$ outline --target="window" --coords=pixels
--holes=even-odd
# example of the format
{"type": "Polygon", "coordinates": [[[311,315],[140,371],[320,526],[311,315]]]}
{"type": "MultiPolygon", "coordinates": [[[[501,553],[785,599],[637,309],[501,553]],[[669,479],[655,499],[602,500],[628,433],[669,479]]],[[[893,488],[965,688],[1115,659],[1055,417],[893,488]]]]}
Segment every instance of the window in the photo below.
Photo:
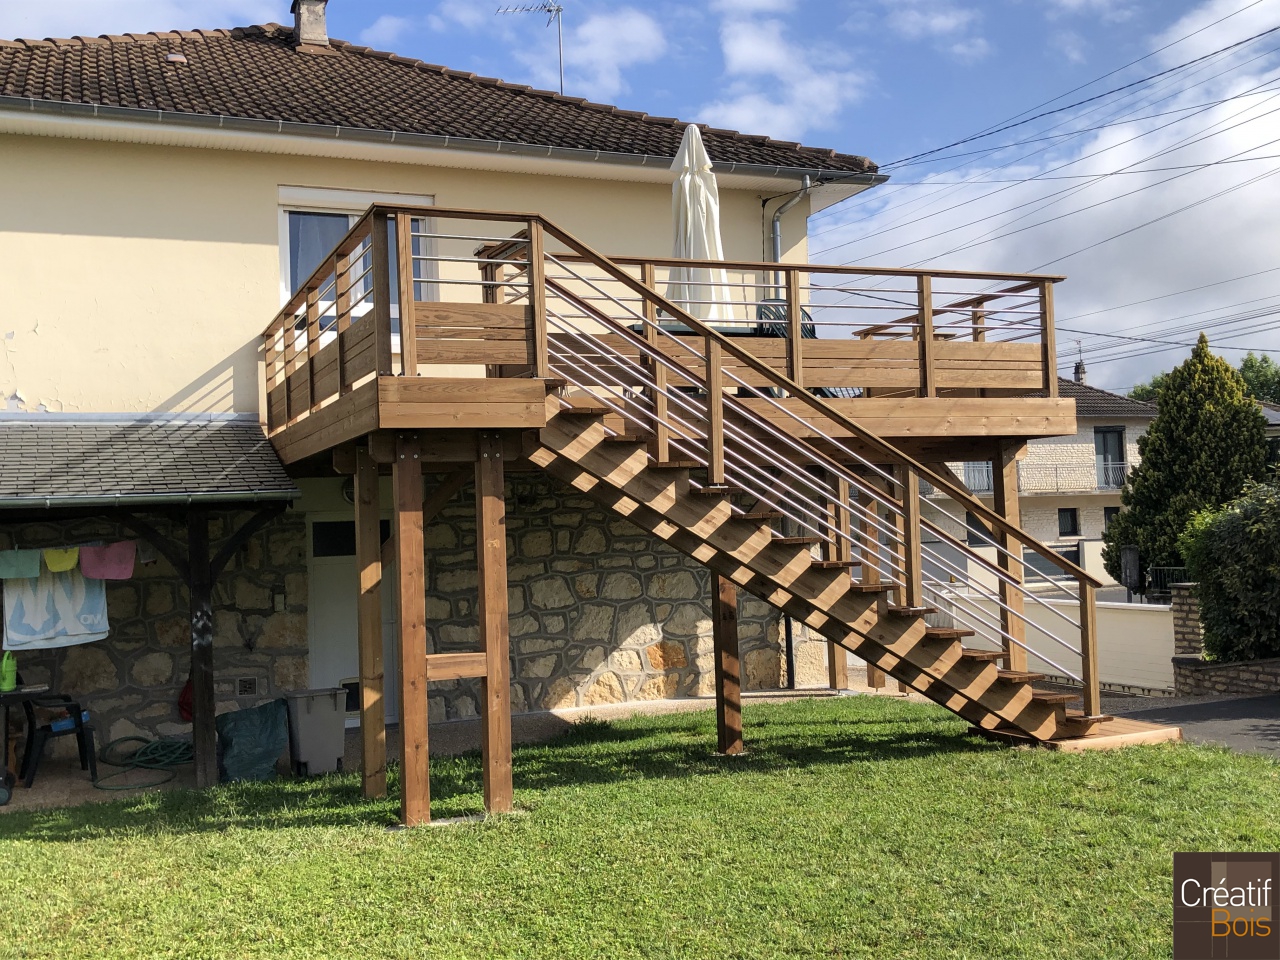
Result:
{"type": "Polygon", "coordinates": [[[1123,485],[1127,470],[1125,447],[1125,432],[1123,427],[1098,427],[1094,429],[1095,439],[1095,453],[1097,465],[1097,484],[1100,489],[1115,489],[1123,485]]]}
{"type": "Polygon", "coordinates": [[[289,288],[291,294],[297,291],[302,284],[348,231],[355,218],[346,214],[291,210],[287,212],[288,235],[289,288]]]}
{"type": "MultiPolygon", "coordinates": [[[[354,556],[356,551],[355,532],[355,521],[317,521],[312,522],[312,556],[318,558],[344,556],[354,556]]],[[[384,543],[391,538],[391,527],[390,520],[380,520],[380,540],[384,543]]]]}
{"type": "Polygon", "coordinates": [[[1079,517],[1077,508],[1058,508],[1058,525],[1060,537],[1072,537],[1079,536],[1079,517]]]}
{"type": "MultiPolygon", "coordinates": [[[[1024,549],[1022,555],[1025,569],[1024,574],[1027,580],[1032,581],[1038,577],[1049,579],[1064,579],[1066,576],[1060,568],[1031,549],[1024,549]]],[[[1078,565],[1080,561],[1080,551],[1078,545],[1053,551],[1063,558],[1078,565]]]]}
{"type": "Polygon", "coordinates": [[[966,510],[966,541],[969,546],[987,546],[993,543],[991,536],[986,527],[972,512],[966,510]]]}
{"type": "Polygon", "coordinates": [[[1104,507],[1103,516],[1103,527],[1104,531],[1109,528],[1112,521],[1120,512],[1121,507],[1112,506],[1104,507]]]}

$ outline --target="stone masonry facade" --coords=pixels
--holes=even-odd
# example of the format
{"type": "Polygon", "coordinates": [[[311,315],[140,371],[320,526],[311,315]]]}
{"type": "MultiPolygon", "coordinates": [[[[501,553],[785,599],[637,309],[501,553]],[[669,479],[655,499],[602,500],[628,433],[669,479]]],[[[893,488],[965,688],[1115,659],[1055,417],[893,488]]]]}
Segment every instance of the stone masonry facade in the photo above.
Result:
{"type": "MultiPolygon", "coordinates": [[[[508,577],[512,660],[512,707],[518,712],[714,694],[710,604],[711,572],[655,538],[545,475],[530,472],[507,478],[508,577]]],[[[468,487],[426,527],[427,617],[433,653],[474,649],[478,641],[475,507],[468,487]]],[[[750,595],[739,594],[739,634],[743,689],[776,688],[786,682],[779,614],[750,595]]],[[[428,716],[433,721],[474,716],[480,701],[477,681],[460,680],[431,685],[428,716]]],[[[805,631],[796,624],[798,682],[824,682],[824,644],[805,640],[805,631]]]]}
{"type": "Polygon", "coordinates": [[[1175,655],[1173,659],[1176,694],[1182,696],[1206,696],[1268,694],[1280,692],[1280,659],[1275,658],[1249,661],[1215,662],[1204,659],[1203,636],[1194,584],[1176,584],[1171,586],[1175,655]]]}
{"type": "MultiPolygon", "coordinates": [[[[90,644],[16,654],[24,683],[49,683],[53,691],[74,696],[92,716],[100,746],[121,736],[180,736],[190,734],[191,725],[180,720],[177,701],[190,669],[190,621],[186,585],[162,555],[153,562],[136,565],[133,579],[106,583],[111,636],[90,644]]],[[[302,515],[288,512],[256,533],[228,564],[213,591],[215,687],[218,713],[261,703],[307,684],[307,587],[305,524],[302,515]],[[237,695],[241,679],[253,681],[252,694],[237,695]]],[[[123,526],[100,520],[83,520],[0,527],[0,547],[34,548],[138,537],[123,526]]],[[[212,550],[250,514],[225,514],[210,517],[212,550]]],[[[160,532],[185,549],[185,521],[152,520],[160,532]]],[[[74,751],[73,737],[54,740],[58,751],[74,751]]]]}

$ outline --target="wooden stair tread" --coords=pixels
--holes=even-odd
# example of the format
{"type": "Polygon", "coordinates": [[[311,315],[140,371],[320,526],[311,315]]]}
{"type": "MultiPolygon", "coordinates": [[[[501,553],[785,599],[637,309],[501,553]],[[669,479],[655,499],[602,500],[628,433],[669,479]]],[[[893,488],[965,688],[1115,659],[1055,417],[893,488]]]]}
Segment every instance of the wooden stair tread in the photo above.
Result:
{"type": "Polygon", "coordinates": [[[975,631],[962,628],[951,628],[931,626],[926,626],[926,636],[935,639],[949,639],[953,640],[976,635],[975,631]]]}
{"type": "Polygon", "coordinates": [[[849,588],[851,592],[860,593],[881,593],[886,592],[892,588],[891,584],[881,583],[863,583],[855,582],[850,584],[849,588]]]}
{"type": "Polygon", "coordinates": [[[749,511],[734,516],[738,519],[755,520],[767,520],[782,519],[786,516],[781,512],[769,510],[749,511]]]}
{"type": "Polygon", "coordinates": [[[643,443],[647,441],[646,437],[636,434],[616,434],[604,438],[604,442],[609,443],[643,443]]]}
{"type": "Polygon", "coordinates": [[[857,561],[839,560],[814,560],[811,565],[818,569],[830,569],[851,568],[859,565],[857,561]]]}
{"type": "Polygon", "coordinates": [[[820,537],[797,536],[793,537],[774,537],[771,542],[775,544],[786,545],[812,545],[822,542],[820,537]]]}
{"type": "Polygon", "coordinates": [[[669,461],[656,461],[648,464],[647,468],[653,470],[684,469],[690,469],[702,466],[697,461],[689,460],[673,460],[669,461]]]}
{"type": "Polygon", "coordinates": [[[1115,721],[1116,717],[1112,715],[1103,715],[1088,716],[1084,714],[1082,710],[1075,708],[1068,708],[1066,711],[1066,717],[1069,722],[1085,723],[1083,722],[1096,723],[1115,721]]]}
{"type": "Polygon", "coordinates": [[[745,493],[746,491],[739,487],[731,485],[706,485],[692,488],[690,492],[695,495],[704,496],[729,496],[736,494],[745,493]]]}
{"type": "Polygon", "coordinates": [[[603,416],[611,412],[609,408],[602,405],[573,404],[560,410],[558,415],[567,416],[603,416]]]}
{"type": "Polygon", "coordinates": [[[1063,704],[1073,702],[1080,699],[1080,695],[1072,693],[1054,693],[1046,691],[1032,690],[1032,699],[1039,702],[1049,704],[1063,704]]]}
{"type": "Polygon", "coordinates": [[[961,648],[961,658],[973,660],[995,661],[1004,659],[1005,655],[1003,651],[971,648],[961,648]]]}
{"type": "Polygon", "coordinates": [[[566,388],[569,384],[566,379],[555,377],[543,377],[536,379],[540,379],[544,385],[545,389],[549,392],[553,390],[562,389],[566,388]]]}
{"type": "Polygon", "coordinates": [[[1005,670],[1003,669],[998,671],[998,675],[1000,679],[1016,682],[1037,682],[1045,679],[1046,675],[1039,673],[1024,671],[1005,670]]]}
{"type": "Polygon", "coordinates": [[[915,618],[937,613],[937,609],[929,606],[909,607],[892,605],[887,608],[887,612],[891,615],[895,616],[915,618]]]}

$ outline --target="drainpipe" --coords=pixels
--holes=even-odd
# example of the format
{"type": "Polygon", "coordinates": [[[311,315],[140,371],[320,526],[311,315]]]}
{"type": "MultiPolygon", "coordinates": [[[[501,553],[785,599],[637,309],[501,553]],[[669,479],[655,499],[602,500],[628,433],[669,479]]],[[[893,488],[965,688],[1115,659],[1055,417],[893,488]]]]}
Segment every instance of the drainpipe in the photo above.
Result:
{"type": "MultiPolygon", "coordinates": [[[[801,189],[779,206],[772,217],[771,241],[772,245],[772,262],[780,264],[782,251],[781,218],[812,191],[811,177],[804,175],[801,189]]],[[[787,685],[789,689],[797,689],[793,621],[789,615],[783,614],[783,620],[785,651],[785,661],[787,673],[787,685]]],[[[785,296],[781,272],[774,272],[775,295],[779,297],[785,296]]]]}

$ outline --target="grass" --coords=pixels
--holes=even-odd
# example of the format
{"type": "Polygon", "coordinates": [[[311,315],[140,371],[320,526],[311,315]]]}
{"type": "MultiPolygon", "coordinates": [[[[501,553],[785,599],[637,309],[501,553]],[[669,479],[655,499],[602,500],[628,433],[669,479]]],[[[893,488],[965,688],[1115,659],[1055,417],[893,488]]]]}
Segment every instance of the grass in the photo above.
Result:
{"type": "MultiPolygon", "coordinates": [[[[520,957],[807,957],[1116,958],[1169,956],[1172,851],[1280,849],[1280,767],[1268,759],[1187,744],[1078,755],[1000,748],[967,734],[965,725],[940,709],[883,698],[844,698],[747,707],[748,757],[715,758],[712,712],[583,724],[554,744],[518,749],[515,759],[518,815],[458,826],[392,832],[396,802],[363,803],[354,775],[151,795],[97,806],[0,815],[0,957],[520,957]]],[[[455,816],[480,811],[478,756],[433,763],[434,816],[455,816]]]]}

